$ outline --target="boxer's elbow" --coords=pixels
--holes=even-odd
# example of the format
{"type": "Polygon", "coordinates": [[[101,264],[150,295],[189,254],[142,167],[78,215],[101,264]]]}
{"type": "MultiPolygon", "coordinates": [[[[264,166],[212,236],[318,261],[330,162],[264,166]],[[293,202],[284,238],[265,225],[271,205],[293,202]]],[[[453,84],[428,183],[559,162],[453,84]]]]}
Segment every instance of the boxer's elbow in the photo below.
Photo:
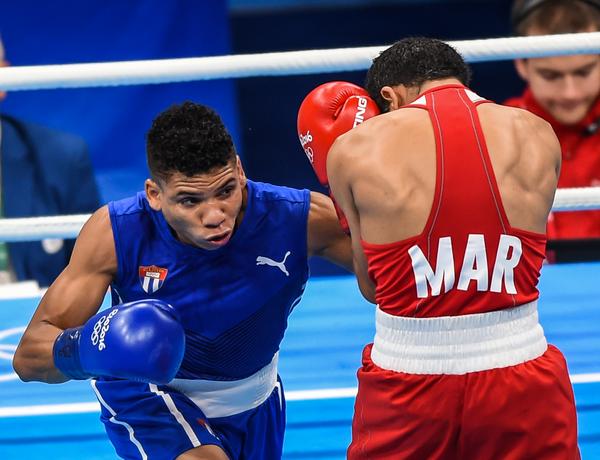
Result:
{"type": "Polygon", "coordinates": [[[22,340],[15,352],[12,362],[13,369],[21,381],[26,382],[37,381],[47,383],[61,383],[69,380],[63,376],[54,366],[53,360],[46,358],[49,355],[38,347],[28,345],[26,341],[22,340]]]}
{"type": "Polygon", "coordinates": [[[12,364],[14,370],[21,381],[27,382],[36,380],[36,374],[30,363],[26,353],[20,344],[17,348],[13,357],[12,364]]]}

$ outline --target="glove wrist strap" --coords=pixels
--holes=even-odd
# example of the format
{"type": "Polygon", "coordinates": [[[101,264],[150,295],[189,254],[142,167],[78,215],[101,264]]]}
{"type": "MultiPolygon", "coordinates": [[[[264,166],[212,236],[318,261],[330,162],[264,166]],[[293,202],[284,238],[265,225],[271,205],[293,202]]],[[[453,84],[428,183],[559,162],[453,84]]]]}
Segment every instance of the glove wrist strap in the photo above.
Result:
{"type": "Polygon", "coordinates": [[[66,329],[60,334],[55,341],[53,348],[53,357],[56,368],[63,374],[71,379],[78,380],[84,380],[91,377],[82,367],[79,353],[80,349],[80,342],[82,326],[81,327],[66,329]]]}

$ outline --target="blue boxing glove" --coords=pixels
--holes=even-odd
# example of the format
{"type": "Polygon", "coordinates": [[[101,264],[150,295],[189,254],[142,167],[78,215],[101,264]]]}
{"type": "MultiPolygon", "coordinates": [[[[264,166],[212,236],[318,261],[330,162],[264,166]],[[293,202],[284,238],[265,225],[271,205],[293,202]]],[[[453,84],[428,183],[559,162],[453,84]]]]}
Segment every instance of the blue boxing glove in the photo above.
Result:
{"type": "Polygon", "coordinates": [[[101,376],[112,377],[159,384],[169,383],[175,376],[183,359],[185,343],[185,334],[176,311],[168,304],[160,300],[148,299],[118,305],[109,310],[105,310],[92,317],[82,326],[64,330],[56,339],[53,349],[53,357],[56,368],[69,378],[78,380],[101,376]]]}

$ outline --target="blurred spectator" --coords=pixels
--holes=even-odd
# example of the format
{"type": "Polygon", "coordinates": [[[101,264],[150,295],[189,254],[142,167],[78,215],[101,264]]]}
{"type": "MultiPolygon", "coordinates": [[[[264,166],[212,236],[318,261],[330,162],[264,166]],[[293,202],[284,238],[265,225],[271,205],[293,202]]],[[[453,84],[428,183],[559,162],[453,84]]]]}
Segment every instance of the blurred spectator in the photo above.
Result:
{"type": "MultiPolygon", "coordinates": [[[[0,216],[9,218],[89,213],[98,208],[101,203],[85,141],[77,136],[22,121],[5,114],[0,114],[0,216]]],[[[48,286],[67,264],[75,240],[46,239],[41,241],[10,243],[0,243],[0,282],[8,282],[16,280],[36,280],[40,286],[48,286]]],[[[0,66],[7,66],[3,46],[0,40],[0,66]]],[[[6,97],[6,93],[0,91],[0,101],[6,97]]],[[[50,108],[39,108],[44,111],[50,108]]]]}
{"type": "MultiPolygon", "coordinates": [[[[505,104],[527,109],[551,123],[561,143],[563,160],[558,186],[562,188],[600,186],[600,55],[594,54],[516,60],[515,65],[518,73],[528,86],[520,97],[510,99],[505,104]]],[[[513,5],[511,17],[514,34],[525,36],[600,31],[600,0],[516,0],[513,5]]],[[[600,238],[600,211],[551,213],[548,225],[548,238],[555,239],[600,238]]]]}

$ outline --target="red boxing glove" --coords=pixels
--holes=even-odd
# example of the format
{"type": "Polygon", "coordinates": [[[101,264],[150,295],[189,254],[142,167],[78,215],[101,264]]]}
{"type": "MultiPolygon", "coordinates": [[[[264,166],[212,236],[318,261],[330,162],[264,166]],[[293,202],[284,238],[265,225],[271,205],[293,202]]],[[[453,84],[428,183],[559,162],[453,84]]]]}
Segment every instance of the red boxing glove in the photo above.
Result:
{"type": "Polygon", "coordinates": [[[300,106],[297,122],[297,126],[300,142],[322,186],[328,187],[326,164],[327,153],[337,137],[363,122],[365,120],[379,114],[380,112],[374,100],[370,98],[366,90],[352,83],[337,81],[321,84],[307,95],[300,106]]]}
{"type": "MultiPolygon", "coordinates": [[[[366,90],[352,83],[339,81],[335,81],[320,85],[307,95],[300,106],[297,122],[298,133],[300,142],[316,174],[319,181],[324,187],[329,188],[326,167],[326,161],[328,152],[337,137],[355,127],[367,119],[379,114],[380,112],[374,100],[370,98],[366,90]]],[[[349,234],[348,222],[330,193],[335,206],[339,221],[344,231],[349,234]]]]}

